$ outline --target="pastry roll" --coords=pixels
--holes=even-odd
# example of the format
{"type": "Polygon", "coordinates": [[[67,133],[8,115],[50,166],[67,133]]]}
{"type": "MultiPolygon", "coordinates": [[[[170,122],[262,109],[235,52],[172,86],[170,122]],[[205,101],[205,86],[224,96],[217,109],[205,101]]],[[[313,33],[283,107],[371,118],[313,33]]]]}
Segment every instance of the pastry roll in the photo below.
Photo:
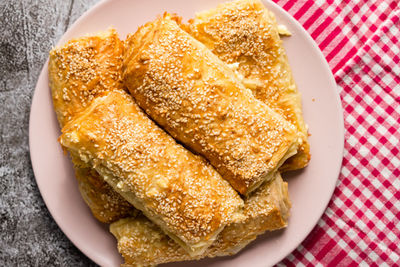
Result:
{"type": "Polygon", "coordinates": [[[91,167],[84,168],[75,166],[75,173],[78,183],[79,190],[84,200],[90,208],[95,218],[104,223],[110,223],[129,216],[132,216],[138,213],[138,210],[134,208],[131,204],[121,197],[121,195],[114,191],[110,185],[104,181],[102,177],[91,167]]]}
{"type": "Polygon", "coordinates": [[[308,164],[310,158],[307,128],[302,117],[301,97],[296,87],[284,48],[278,32],[278,26],[274,14],[266,9],[259,0],[240,0],[221,4],[216,8],[200,13],[184,27],[191,35],[201,42],[223,61],[231,66],[240,76],[244,85],[253,92],[254,96],[271,107],[297,128],[300,146],[297,154],[286,161],[280,170],[293,170],[303,168],[308,164]]]}
{"type": "Polygon", "coordinates": [[[105,95],[94,99],[88,108],[63,128],[60,142],[73,156],[78,157],[84,162],[91,165],[113,188],[157,225],[188,252],[192,256],[202,254],[206,248],[212,244],[218,234],[227,225],[241,216],[240,211],[243,205],[243,201],[230,185],[202,158],[191,153],[180,145],[145,115],[128,94],[122,91],[112,91],[105,95]]]}
{"type": "Polygon", "coordinates": [[[113,28],[105,32],[101,32],[93,36],[89,36],[71,40],[61,47],[56,47],[50,51],[49,68],[49,79],[53,99],[53,103],[61,128],[75,116],[76,114],[85,109],[88,104],[95,98],[105,92],[115,90],[122,90],[123,86],[121,78],[121,70],[124,47],[123,42],[119,40],[117,33],[113,28]]]}
{"type": "Polygon", "coordinates": [[[245,200],[243,219],[226,227],[220,234],[215,242],[206,250],[204,254],[196,257],[191,257],[176,243],[161,231],[158,227],[143,216],[133,217],[122,219],[110,225],[110,231],[115,236],[118,241],[118,248],[125,260],[124,266],[152,266],[168,262],[192,260],[206,257],[210,257],[232,255],[238,252],[259,235],[268,230],[274,230],[286,227],[289,210],[291,205],[288,197],[287,188],[287,183],[283,181],[278,172],[276,178],[270,183],[266,183],[261,186],[245,200]]]}
{"type": "MultiPolygon", "coordinates": [[[[71,40],[64,45],[53,49],[50,53],[49,66],[49,78],[54,108],[61,128],[77,114],[83,110],[94,98],[107,91],[116,90],[122,90],[121,72],[123,49],[123,44],[119,39],[115,30],[110,30],[94,35],[71,40]]],[[[101,222],[108,223],[130,215],[136,211],[130,203],[125,200],[118,194],[90,167],[86,167],[80,162],[79,158],[73,158],[74,167],[80,191],[83,198],[91,210],[94,216],[101,222]]]]}
{"type": "Polygon", "coordinates": [[[202,44],[181,29],[171,15],[165,14],[164,16],[143,26],[133,35],[128,37],[124,59],[123,76],[125,84],[138,103],[147,113],[154,120],[175,138],[195,152],[204,156],[233,187],[242,194],[247,194],[257,188],[264,180],[270,180],[277,168],[289,157],[295,153],[298,145],[294,127],[262,102],[254,98],[251,92],[245,88],[232,70],[202,44]]]}

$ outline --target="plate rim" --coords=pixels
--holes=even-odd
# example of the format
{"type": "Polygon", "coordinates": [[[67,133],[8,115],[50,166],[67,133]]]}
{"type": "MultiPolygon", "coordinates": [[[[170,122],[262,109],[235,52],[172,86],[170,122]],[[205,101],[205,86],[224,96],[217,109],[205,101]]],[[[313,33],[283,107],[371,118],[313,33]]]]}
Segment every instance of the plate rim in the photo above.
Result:
{"type": "MultiPolygon", "coordinates": [[[[79,241],[72,235],[68,234],[69,230],[60,222],[55,217],[55,213],[51,207],[44,191],[43,187],[37,178],[38,169],[39,167],[35,159],[34,153],[31,148],[33,140],[32,134],[33,130],[32,121],[35,114],[34,106],[37,101],[40,83],[47,75],[49,56],[43,66],[39,76],[37,80],[33,94],[30,110],[29,119],[29,151],[31,163],[36,183],[39,189],[42,198],[51,216],[58,226],[69,240],[87,257],[100,266],[104,263],[101,258],[90,252],[85,246],[81,246],[79,241]]],[[[344,136],[345,132],[343,112],[342,102],[340,97],[340,93],[336,89],[334,98],[335,106],[341,111],[335,114],[340,123],[340,138],[339,143],[341,144],[340,149],[340,157],[338,157],[336,162],[331,164],[335,166],[335,173],[336,179],[334,185],[330,187],[330,195],[322,206],[319,217],[311,223],[309,229],[305,230],[302,236],[297,242],[293,242],[288,252],[272,263],[275,265],[286,257],[296,249],[309,235],[313,229],[317,226],[318,222],[324,214],[336,188],[337,182],[340,176],[344,151],[344,136]]],[[[337,84],[327,61],[322,52],[319,48],[315,41],[297,20],[289,13],[280,6],[271,0],[261,0],[265,5],[267,2],[267,7],[272,6],[280,12],[286,15],[287,19],[289,19],[291,23],[295,24],[318,54],[318,59],[324,66],[324,70],[329,72],[329,81],[331,87],[337,87],[337,84]]],[[[66,41],[67,37],[86,17],[96,13],[100,9],[114,0],[101,0],[86,11],[72,24],[56,43],[57,46],[66,41]]],[[[225,0],[228,2],[233,0],[225,0]]],[[[333,183],[333,178],[331,182],[333,183]]]]}

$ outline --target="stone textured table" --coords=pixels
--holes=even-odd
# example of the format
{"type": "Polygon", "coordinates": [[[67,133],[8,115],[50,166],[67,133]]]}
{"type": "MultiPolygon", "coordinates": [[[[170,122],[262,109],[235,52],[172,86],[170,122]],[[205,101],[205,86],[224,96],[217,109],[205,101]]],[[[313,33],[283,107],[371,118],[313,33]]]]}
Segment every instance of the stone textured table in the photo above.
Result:
{"type": "Polygon", "coordinates": [[[0,128],[0,239],[0,266],[96,266],[74,246],[57,226],[47,209],[42,199],[36,184],[30,161],[28,139],[28,129],[31,101],[38,76],[51,48],[74,21],[86,10],[95,4],[96,0],[66,0],[62,1],[44,0],[35,1],[23,0],[5,1],[0,1],[0,117],[1,121],[0,128]]]}

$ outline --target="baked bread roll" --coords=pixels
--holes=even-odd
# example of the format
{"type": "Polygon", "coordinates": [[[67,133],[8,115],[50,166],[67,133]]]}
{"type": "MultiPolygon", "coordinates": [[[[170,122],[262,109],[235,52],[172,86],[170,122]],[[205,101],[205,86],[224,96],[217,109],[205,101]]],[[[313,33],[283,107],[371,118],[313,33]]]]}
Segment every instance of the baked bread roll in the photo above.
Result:
{"type": "Polygon", "coordinates": [[[242,85],[239,79],[231,69],[202,44],[181,29],[170,15],[165,15],[143,26],[133,35],[127,38],[126,52],[124,57],[123,76],[125,84],[140,106],[145,110],[147,114],[176,139],[195,152],[204,156],[231,185],[242,194],[247,194],[255,189],[265,181],[269,180],[286,159],[296,153],[298,139],[294,127],[266,105],[254,97],[251,92],[242,85]]]}
{"type": "Polygon", "coordinates": [[[206,250],[204,254],[196,257],[191,257],[176,243],[161,231],[159,227],[151,222],[145,216],[132,217],[120,220],[110,225],[110,231],[115,236],[118,241],[118,248],[125,260],[124,266],[152,266],[168,262],[192,260],[207,257],[223,256],[235,254],[243,248],[250,242],[255,239],[257,235],[261,234],[268,230],[274,230],[286,227],[289,211],[291,205],[288,197],[287,188],[287,183],[283,181],[278,172],[276,178],[270,183],[266,183],[261,186],[245,200],[244,209],[244,215],[243,219],[226,227],[219,235],[216,241],[206,250]]]}
{"type": "MultiPolygon", "coordinates": [[[[122,90],[121,73],[122,58],[124,49],[123,45],[114,29],[94,35],[71,40],[64,45],[51,50],[49,62],[49,78],[54,108],[61,128],[83,110],[95,98],[105,92],[115,90],[122,90]]],[[[80,191],[84,200],[90,208],[94,216],[100,221],[105,223],[109,223],[124,217],[129,216],[136,212],[132,205],[126,201],[118,194],[90,167],[85,168],[78,158],[73,159],[74,167],[80,191]]]]}
{"type": "Polygon", "coordinates": [[[277,23],[274,14],[266,9],[260,0],[239,0],[221,4],[216,8],[200,13],[184,27],[191,35],[201,42],[223,61],[231,66],[239,75],[243,84],[252,91],[255,97],[267,104],[297,128],[300,146],[297,154],[287,160],[280,169],[282,171],[299,169],[305,167],[310,159],[307,129],[302,116],[301,96],[296,87],[284,48],[280,37],[277,23]]]}
{"type": "Polygon", "coordinates": [[[180,145],[145,115],[135,103],[130,95],[122,91],[114,90],[105,95],[94,99],[89,107],[63,128],[60,142],[74,157],[78,158],[95,169],[112,187],[134,206],[139,209],[192,256],[200,255],[213,243],[217,235],[229,224],[242,216],[240,212],[244,202],[228,183],[202,158],[191,153],[180,145]]]}

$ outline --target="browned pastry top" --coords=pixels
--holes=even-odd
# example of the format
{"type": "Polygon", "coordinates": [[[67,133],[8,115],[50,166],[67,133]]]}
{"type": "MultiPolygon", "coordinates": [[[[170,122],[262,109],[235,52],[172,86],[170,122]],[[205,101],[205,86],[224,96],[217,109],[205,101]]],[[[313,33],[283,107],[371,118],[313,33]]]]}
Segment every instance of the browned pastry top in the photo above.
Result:
{"type": "Polygon", "coordinates": [[[61,47],[56,47],[50,52],[49,69],[49,78],[52,91],[53,103],[61,128],[78,113],[84,109],[94,98],[102,94],[103,92],[122,89],[121,70],[124,47],[115,30],[111,29],[112,30],[96,35],[71,40],[61,47]]]}
{"type": "Polygon", "coordinates": [[[124,63],[124,82],[138,103],[146,112],[153,119],[175,138],[197,153],[207,158],[210,162],[232,186],[242,194],[246,194],[255,189],[279,164],[291,147],[297,148],[297,139],[294,127],[271,109],[253,96],[251,92],[242,85],[232,70],[203,45],[181,29],[171,16],[167,14],[162,17],[140,28],[137,33],[127,39],[127,45],[124,63]]]}

